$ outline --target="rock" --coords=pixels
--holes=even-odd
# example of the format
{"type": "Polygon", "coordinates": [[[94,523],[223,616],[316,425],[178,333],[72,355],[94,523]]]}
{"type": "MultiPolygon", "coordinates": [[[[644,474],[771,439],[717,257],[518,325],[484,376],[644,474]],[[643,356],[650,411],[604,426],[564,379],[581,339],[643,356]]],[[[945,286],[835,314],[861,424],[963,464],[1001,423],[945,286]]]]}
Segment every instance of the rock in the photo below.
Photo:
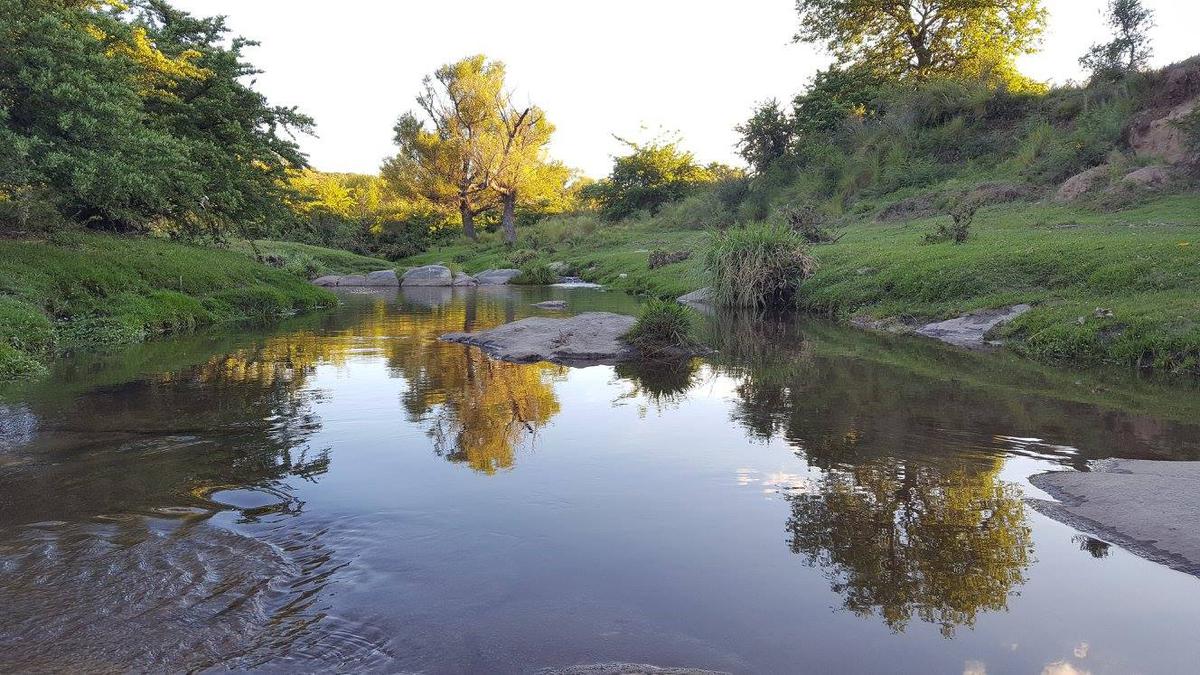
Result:
{"type": "Polygon", "coordinates": [[[1066,180],[1057,190],[1054,199],[1058,202],[1069,202],[1074,201],[1085,194],[1099,188],[1108,183],[1110,170],[1108,164],[1104,164],[1079,173],[1066,180]]]}
{"type": "Polygon", "coordinates": [[[516,269],[499,269],[495,270],[489,270],[479,273],[475,278],[479,286],[488,286],[509,284],[512,279],[520,274],[520,270],[516,269]]]}
{"type": "Polygon", "coordinates": [[[1029,480],[1033,485],[1047,492],[1060,502],[1030,499],[1031,505],[1044,514],[1126,548],[1134,553],[1184,572],[1200,576],[1200,462],[1109,459],[1091,463],[1088,472],[1064,471],[1035,475],[1029,480]]]}
{"type": "Polygon", "coordinates": [[[548,269],[553,273],[560,276],[564,275],[570,271],[570,266],[568,263],[561,261],[554,261],[547,265],[548,269]]]}
{"type": "Polygon", "coordinates": [[[556,668],[547,668],[537,671],[538,675],[730,675],[722,671],[705,670],[683,667],[660,667],[646,664],[619,663],[615,662],[571,666],[556,668]]]}
{"type": "Polygon", "coordinates": [[[710,287],[704,287],[697,290],[679,297],[677,301],[684,304],[713,304],[712,291],[710,287]]]}
{"type": "Polygon", "coordinates": [[[873,275],[877,273],[877,269],[872,267],[864,267],[856,269],[856,275],[862,276],[873,275]]]}
{"type": "Polygon", "coordinates": [[[458,287],[474,286],[478,285],[477,279],[463,272],[454,273],[452,285],[458,287]]]}
{"type": "Polygon", "coordinates": [[[562,300],[550,300],[532,304],[533,307],[549,310],[566,310],[568,305],[566,301],[562,300]]]}
{"type": "Polygon", "coordinates": [[[385,287],[398,287],[400,282],[395,270],[390,269],[371,272],[366,275],[366,286],[385,287]]]}
{"type": "Polygon", "coordinates": [[[1011,320],[1033,308],[1027,304],[1019,304],[1010,307],[978,311],[954,319],[923,325],[916,329],[916,333],[952,344],[965,347],[983,347],[986,334],[996,327],[1011,320]]]}
{"type": "Polygon", "coordinates": [[[1167,167],[1159,165],[1153,165],[1140,168],[1130,172],[1122,178],[1122,183],[1145,189],[1153,189],[1161,187],[1170,182],[1172,176],[1170,171],[1167,167]]]}
{"type": "Polygon", "coordinates": [[[341,277],[338,275],[326,275],[313,280],[309,283],[323,287],[336,287],[341,277]]]}
{"type": "Polygon", "coordinates": [[[451,286],[453,282],[453,276],[450,269],[443,265],[436,264],[412,268],[404,272],[400,286],[451,286]]]}
{"type": "Polygon", "coordinates": [[[1130,126],[1129,133],[1129,144],[1137,157],[1158,159],[1170,164],[1179,164],[1193,161],[1197,158],[1187,131],[1179,122],[1194,111],[1200,103],[1200,99],[1194,98],[1178,104],[1166,110],[1155,110],[1147,111],[1135,117],[1130,126]]]}
{"type": "Polygon", "coordinates": [[[622,336],[630,330],[636,321],[634,317],[606,312],[589,312],[566,318],[531,317],[486,330],[470,333],[450,333],[440,336],[441,340],[477,346],[492,356],[503,360],[522,363],[545,361],[575,365],[620,361],[636,356],[635,350],[623,340],[622,336]]]}
{"type": "Polygon", "coordinates": [[[360,287],[367,286],[367,279],[365,275],[347,275],[340,278],[337,285],[340,287],[360,287]]]}

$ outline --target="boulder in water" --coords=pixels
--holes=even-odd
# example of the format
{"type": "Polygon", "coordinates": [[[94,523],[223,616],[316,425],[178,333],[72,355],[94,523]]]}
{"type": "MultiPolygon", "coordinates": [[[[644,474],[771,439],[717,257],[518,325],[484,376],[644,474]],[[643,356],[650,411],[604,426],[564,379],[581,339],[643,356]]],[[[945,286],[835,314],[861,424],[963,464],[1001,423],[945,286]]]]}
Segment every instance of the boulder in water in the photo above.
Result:
{"type": "Polygon", "coordinates": [[[520,269],[505,269],[489,270],[479,273],[475,278],[478,284],[482,286],[501,285],[509,284],[513,278],[520,274],[520,269]]]}
{"type": "Polygon", "coordinates": [[[567,318],[531,317],[486,330],[469,333],[450,333],[440,336],[441,340],[477,346],[489,354],[502,360],[523,363],[546,361],[571,365],[581,365],[616,362],[636,356],[636,352],[622,337],[637,323],[634,317],[606,312],[588,312],[567,318]]]}
{"type": "Polygon", "coordinates": [[[443,265],[434,264],[409,269],[404,273],[400,286],[451,286],[453,282],[453,275],[450,269],[443,265]]]}

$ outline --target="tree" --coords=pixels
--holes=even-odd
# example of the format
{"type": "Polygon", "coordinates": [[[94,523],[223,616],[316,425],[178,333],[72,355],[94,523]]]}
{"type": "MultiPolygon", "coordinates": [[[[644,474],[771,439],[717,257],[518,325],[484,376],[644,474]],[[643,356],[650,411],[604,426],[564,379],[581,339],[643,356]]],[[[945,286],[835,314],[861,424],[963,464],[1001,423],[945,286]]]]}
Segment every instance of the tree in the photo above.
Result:
{"type": "Polygon", "coordinates": [[[737,146],[739,155],[746,161],[755,172],[762,173],[775,161],[784,156],[789,150],[792,140],[792,122],[777,100],[771,99],[758,106],[747,121],[734,128],[741,136],[737,146]]]}
{"type": "Polygon", "coordinates": [[[1016,73],[1013,63],[1015,56],[1033,51],[1045,26],[1046,14],[1039,0],[796,0],[801,25],[795,40],[825,44],[842,66],[855,65],[896,78],[916,77],[922,79],[937,75],[998,78],[1010,85],[1022,85],[1027,82],[1016,73]]]}
{"type": "Polygon", "coordinates": [[[0,54],[0,144],[7,148],[0,161],[0,193],[35,196],[72,220],[105,227],[138,228],[157,222],[185,230],[203,229],[218,234],[232,227],[248,230],[284,212],[286,170],[306,165],[290,133],[309,130],[312,121],[290,108],[272,107],[244,81],[256,71],[242,59],[242,49],[251,43],[238,39],[227,42],[223,19],[196,19],[159,0],[144,0],[127,5],[107,0],[0,0],[0,38],[7,47],[0,54]]]}
{"type": "Polygon", "coordinates": [[[485,159],[493,164],[488,172],[491,187],[499,197],[502,207],[502,225],[505,241],[510,244],[516,243],[515,211],[519,200],[528,203],[536,203],[562,192],[570,173],[563,165],[549,161],[546,147],[555,128],[548,120],[541,109],[533,106],[520,110],[513,107],[509,96],[505,96],[499,107],[499,126],[491,136],[493,147],[484,149],[485,159]]]}
{"type": "Polygon", "coordinates": [[[1148,32],[1154,25],[1154,11],[1143,6],[1140,0],[1110,0],[1105,14],[1106,22],[1113,31],[1113,39],[1106,43],[1093,45],[1079,61],[1082,66],[1092,72],[1095,78],[1118,77],[1122,74],[1144,70],[1153,52],[1148,32]]]}
{"type": "Polygon", "coordinates": [[[427,119],[422,121],[411,111],[401,116],[395,127],[395,141],[401,150],[383,171],[404,190],[415,193],[442,207],[457,209],[466,237],[476,239],[475,217],[494,206],[490,169],[494,167],[485,153],[495,145],[487,138],[500,127],[498,102],[503,100],[505,69],[502,63],[488,60],[484,55],[476,55],[441,67],[424,79],[424,91],[417,98],[418,106],[427,119]],[[432,129],[425,129],[426,120],[432,125],[432,129]]]}
{"type": "Polygon", "coordinates": [[[654,214],[665,204],[679,200],[691,193],[700,185],[713,182],[714,177],[711,172],[697,163],[693,154],[680,148],[678,140],[655,139],[645,144],[617,138],[630,149],[629,154],[615,158],[613,168],[608,177],[588,187],[585,196],[597,200],[608,219],[616,220],[629,216],[642,209],[654,214]]]}

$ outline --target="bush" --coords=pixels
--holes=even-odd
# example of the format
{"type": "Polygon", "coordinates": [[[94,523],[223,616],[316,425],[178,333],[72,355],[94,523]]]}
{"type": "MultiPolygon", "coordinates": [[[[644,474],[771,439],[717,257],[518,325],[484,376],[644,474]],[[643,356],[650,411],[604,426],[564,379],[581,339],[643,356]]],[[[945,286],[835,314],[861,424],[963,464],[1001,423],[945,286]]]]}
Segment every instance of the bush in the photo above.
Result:
{"type": "Polygon", "coordinates": [[[624,338],[644,356],[651,357],[692,353],[696,348],[694,317],[693,312],[678,302],[655,299],[645,305],[637,321],[624,338]]]}
{"type": "Polygon", "coordinates": [[[958,245],[965,242],[969,235],[969,230],[975,214],[979,208],[979,204],[972,200],[965,200],[950,211],[951,223],[940,222],[934,231],[926,235],[925,240],[929,243],[951,240],[958,245]]]}
{"type": "Polygon", "coordinates": [[[692,256],[692,251],[687,251],[669,252],[656,249],[649,254],[648,264],[648,268],[652,270],[668,265],[677,263],[688,259],[692,256]]]}
{"type": "Polygon", "coordinates": [[[678,229],[723,229],[734,225],[734,215],[714,191],[704,191],[685,198],[678,202],[664,206],[659,213],[658,220],[662,227],[678,229]]]}
{"type": "Polygon", "coordinates": [[[557,282],[558,278],[554,271],[544,262],[533,262],[521,268],[521,273],[512,279],[510,283],[521,285],[549,285],[557,282]]]}
{"type": "Polygon", "coordinates": [[[706,262],[712,281],[713,297],[717,305],[767,308],[783,306],[791,303],[802,281],[812,275],[816,268],[816,261],[809,253],[807,244],[801,235],[785,227],[774,225],[757,225],[715,234],[711,239],[706,262]]]}

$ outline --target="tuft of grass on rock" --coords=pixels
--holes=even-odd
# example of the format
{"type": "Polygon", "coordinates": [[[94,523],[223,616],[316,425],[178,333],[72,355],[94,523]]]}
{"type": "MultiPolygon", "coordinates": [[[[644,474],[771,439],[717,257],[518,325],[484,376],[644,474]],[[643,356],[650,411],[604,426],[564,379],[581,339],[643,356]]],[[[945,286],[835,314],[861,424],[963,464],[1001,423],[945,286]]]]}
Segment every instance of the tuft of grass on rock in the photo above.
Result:
{"type": "Polygon", "coordinates": [[[776,225],[762,224],[715,233],[711,238],[706,262],[712,281],[713,296],[717,305],[724,306],[768,308],[788,306],[792,303],[801,283],[816,271],[816,261],[809,252],[808,244],[803,235],[791,229],[776,225]]]}
{"type": "Polygon", "coordinates": [[[644,356],[652,358],[665,356],[689,354],[695,351],[698,345],[695,335],[695,324],[693,312],[678,302],[654,299],[646,303],[637,321],[624,338],[644,356]]]}

